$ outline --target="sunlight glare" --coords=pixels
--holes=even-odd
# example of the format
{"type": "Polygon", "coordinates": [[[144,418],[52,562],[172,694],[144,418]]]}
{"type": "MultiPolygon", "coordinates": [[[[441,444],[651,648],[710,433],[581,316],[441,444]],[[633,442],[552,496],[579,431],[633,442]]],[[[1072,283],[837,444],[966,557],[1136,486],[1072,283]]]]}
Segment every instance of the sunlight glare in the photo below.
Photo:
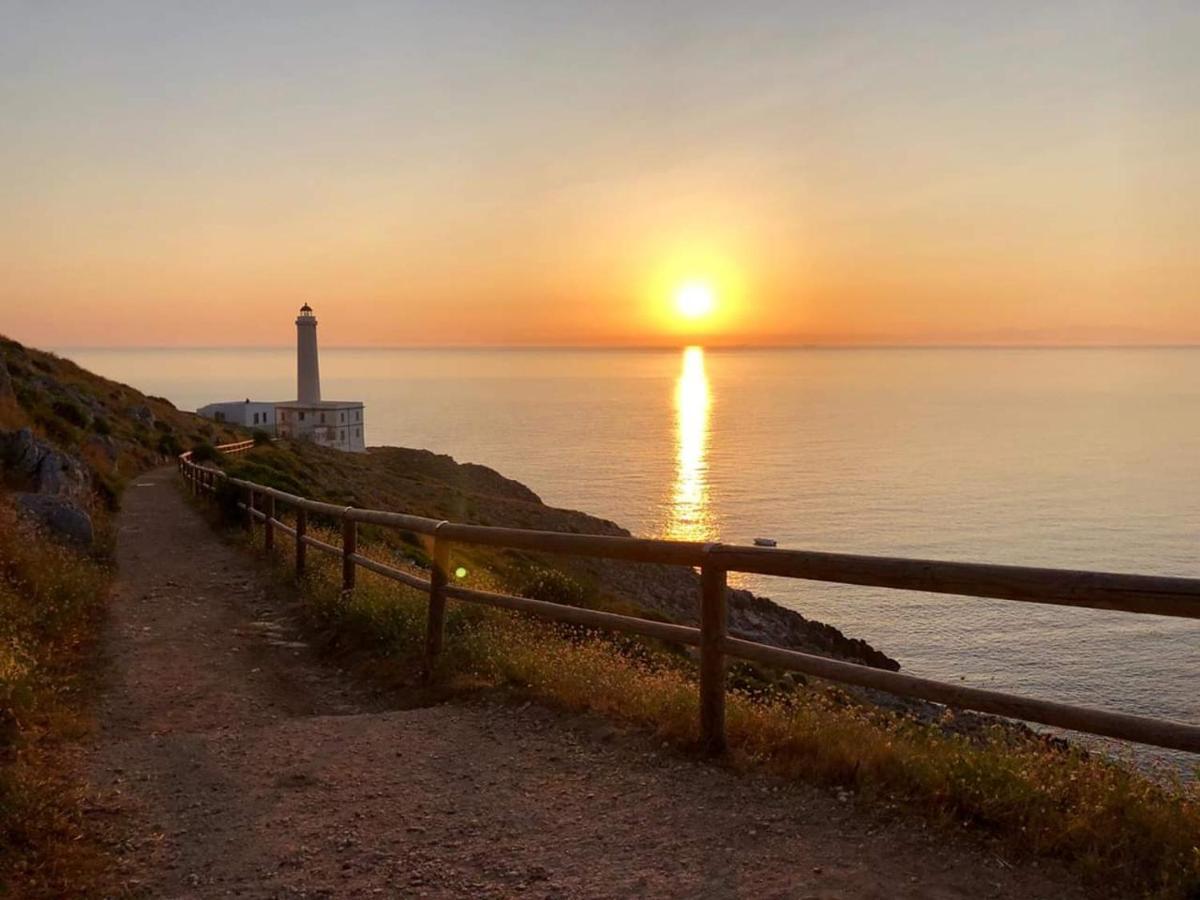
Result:
{"type": "Polygon", "coordinates": [[[712,313],[716,304],[715,292],[711,284],[705,281],[693,280],[685,283],[678,288],[675,298],[676,308],[680,315],[688,319],[699,319],[712,313]]]}
{"type": "Polygon", "coordinates": [[[674,539],[703,541],[712,539],[715,534],[708,497],[707,456],[709,429],[710,389],[705,367],[703,347],[691,346],[684,349],[681,371],[676,384],[675,398],[677,461],[676,476],[666,537],[674,539]]]}

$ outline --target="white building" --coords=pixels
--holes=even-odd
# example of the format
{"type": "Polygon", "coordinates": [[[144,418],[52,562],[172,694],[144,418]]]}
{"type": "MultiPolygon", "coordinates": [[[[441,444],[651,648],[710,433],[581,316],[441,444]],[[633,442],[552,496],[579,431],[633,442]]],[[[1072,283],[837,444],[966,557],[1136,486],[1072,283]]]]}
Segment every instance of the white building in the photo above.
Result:
{"type": "Polygon", "coordinates": [[[364,406],[361,402],[347,401],[327,401],[305,402],[299,400],[276,404],[277,434],[281,437],[309,439],[320,445],[353,452],[361,452],[365,450],[363,414],[364,406]]]}
{"type": "Polygon", "coordinates": [[[229,401],[209,404],[197,410],[198,415],[220,422],[241,425],[252,429],[257,428],[274,435],[276,420],[276,403],[251,401],[248,397],[245,401],[229,401]]]}
{"type": "Polygon", "coordinates": [[[317,321],[310,306],[305,304],[296,320],[297,332],[297,400],[267,403],[249,401],[211,404],[198,410],[199,414],[216,420],[262,428],[282,438],[306,439],[323,446],[353,452],[365,452],[364,404],[360,401],[321,400],[317,337],[316,333],[317,321]]]}

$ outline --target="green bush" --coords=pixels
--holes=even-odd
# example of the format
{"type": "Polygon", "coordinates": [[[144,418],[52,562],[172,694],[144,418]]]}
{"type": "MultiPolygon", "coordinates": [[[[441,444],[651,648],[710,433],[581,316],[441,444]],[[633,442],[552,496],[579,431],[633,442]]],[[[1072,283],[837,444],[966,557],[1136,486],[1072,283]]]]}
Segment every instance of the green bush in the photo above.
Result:
{"type": "Polygon", "coordinates": [[[101,416],[96,416],[93,420],[92,425],[93,431],[100,436],[107,436],[111,434],[111,427],[107,419],[101,416]]]}
{"type": "Polygon", "coordinates": [[[222,457],[220,451],[211,444],[207,442],[201,442],[192,447],[191,458],[193,462],[199,463],[210,462],[218,462],[222,457]]]}
{"type": "Polygon", "coordinates": [[[60,399],[53,402],[52,409],[56,415],[72,425],[81,428],[88,427],[90,420],[88,413],[77,403],[68,399],[60,399]]]}
{"type": "Polygon", "coordinates": [[[519,593],[532,599],[552,603],[579,606],[584,603],[585,593],[581,585],[571,577],[560,571],[551,569],[540,569],[535,571],[530,579],[522,587],[519,593]]]}
{"type": "Polygon", "coordinates": [[[255,446],[260,446],[269,445],[272,441],[271,435],[267,432],[261,429],[254,429],[251,434],[252,439],[254,440],[255,446]]]}
{"type": "Polygon", "coordinates": [[[182,448],[178,439],[173,433],[165,433],[160,436],[157,445],[158,452],[164,455],[173,457],[177,456],[182,452],[182,448]]]}

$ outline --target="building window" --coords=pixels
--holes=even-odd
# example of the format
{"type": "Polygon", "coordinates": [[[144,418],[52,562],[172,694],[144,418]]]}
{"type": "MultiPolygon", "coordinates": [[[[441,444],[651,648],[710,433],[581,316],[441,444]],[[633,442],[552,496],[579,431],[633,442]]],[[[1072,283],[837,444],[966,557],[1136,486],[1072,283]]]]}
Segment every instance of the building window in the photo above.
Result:
{"type": "Polygon", "coordinates": [[[355,436],[357,437],[361,437],[361,429],[357,428],[355,430],[355,436]]]}
{"type": "Polygon", "coordinates": [[[356,412],[356,421],[361,421],[361,410],[357,411],[356,412]]]}
{"type": "Polygon", "coordinates": [[[346,433],[344,429],[340,431],[340,440],[344,442],[346,438],[346,433]]]}
{"type": "Polygon", "coordinates": [[[302,410],[298,414],[300,422],[305,420],[305,414],[302,410]]]}
{"type": "Polygon", "coordinates": [[[344,423],[345,421],[345,414],[344,412],[339,414],[339,421],[344,423]]]}

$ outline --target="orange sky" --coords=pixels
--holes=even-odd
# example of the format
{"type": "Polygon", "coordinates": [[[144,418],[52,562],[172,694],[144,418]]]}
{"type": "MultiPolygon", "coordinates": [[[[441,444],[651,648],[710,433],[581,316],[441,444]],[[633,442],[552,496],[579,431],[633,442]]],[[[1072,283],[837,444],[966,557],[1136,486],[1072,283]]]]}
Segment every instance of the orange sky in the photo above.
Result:
{"type": "Polygon", "coordinates": [[[15,137],[0,146],[0,332],[39,346],[289,344],[294,309],[307,300],[319,311],[325,345],[796,343],[1079,344],[1200,342],[1200,184],[1198,116],[1200,18],[1193,9],[1098,3],[965,11],[960,4],[742,6],[690,4],[421,5],[295,5],[249,9],[164,8],[159,4],[20,8],[0,36],[0,110],[15,137]],[[663,314],[675,285],[692,277],[713,280],[721,300],[718,316],[698,330],[663,314]]]}

